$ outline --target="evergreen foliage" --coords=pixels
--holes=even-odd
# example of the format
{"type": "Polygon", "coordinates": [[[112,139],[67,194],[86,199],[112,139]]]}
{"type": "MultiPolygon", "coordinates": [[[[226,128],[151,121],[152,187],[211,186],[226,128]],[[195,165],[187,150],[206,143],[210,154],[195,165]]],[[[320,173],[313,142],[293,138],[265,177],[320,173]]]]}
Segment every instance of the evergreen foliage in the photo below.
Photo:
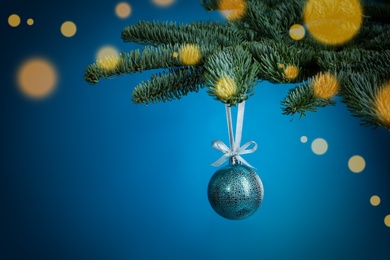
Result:
{"type": "MultiPolygon", "coordinates": [[[[361,8],[361,23],[355,35],[347,41],[340,43],[329,43],[321,42],[305,23],[304,11],[308,1],[303,0],[200,0],[201,4],[207,11],[222,10],[232,11],[226,22],[197,22],[182,24],[174,22],[140,21],[123,29],[122,40],[145,45],[142,49],[133,50],[127,53],[123,52],[117,60],[109,59],[91,64],[86,69],[84,79],[94,85],[101,79],[111,78],[115,76],[156,69],[167,69],[153,76],[150,80],[141,83],[133,90],[133,102],[142,104],[170,101],[205,88],[210,96],[226,104],[235,105],[247,99],[254,94],[254,89],[263,80],[275,83],[297,83],[296,87],[288,91],[287,95],[281,103],[283,114],[293,116],[298,113],[301,117],[310,111],[315,112],[318,108],[336,104],[332,99],[339,95],[352,115],[361,118],[362,125],[390,127],[390,97],[382,89],[390,87],[390,4],[359,0],[361,8]],[[290,36],[290,27],[299,24],[306,31],[301,40],[290,36]]],[[[352,15],[352,7],[340,7],[346,2],[331,0],[319,0],[319,3],[334,4],[347,17],[352,15]]],[[[345,22],[339,27],[355,29],[356,24],[345,22]]]]}

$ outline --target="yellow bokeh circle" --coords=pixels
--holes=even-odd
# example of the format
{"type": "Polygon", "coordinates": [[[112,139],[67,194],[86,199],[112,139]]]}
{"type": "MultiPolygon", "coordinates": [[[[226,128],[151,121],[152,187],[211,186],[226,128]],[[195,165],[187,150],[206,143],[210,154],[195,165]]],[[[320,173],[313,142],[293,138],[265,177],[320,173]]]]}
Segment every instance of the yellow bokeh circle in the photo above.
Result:
{"type": "Polygon", "coordinates": [[[17,74],[17,82],[18,86],[22,93],[31,98],[41,99],[47,96],[53,92],[57,83],[57,74],[56,70],[52,64],[48,60],[41,58],[33,58],[24,62],[19,68],[17,74]]]}
{"type": "Polygon", "coordinates": [[[218,10],[220,10],[223,15],[224,16],[229,20],[233,21],[242,18],[245,14],[247,10],[246,0],[220,0],[219,3],[218,10]]]}
{"type": "Polygon", "coordinates": [[[302,143],[306,143],[308,140],[309,139],[305,136],[302,136],[300,139],[300,140],[302,143]]]}
{"type": "Polygon", "coordinates": [[[62,34],[66,37],[72,37],[76,34],[77,28],[75,24],[71,21],[66,21],[61,25],[61,29],[60,29],[62,34]]]}
{"type": "Polygon", "coordinates": [[[379,205],[381,201],[379,196],[375,195],[373,195],[370,199],[370,201],[371,205],[376,206],[378,206],[379,205]]]}
{"type": "Polygon", "coordinates": [[[302,40],[305,35],[305,29],[302,25],[298,24],[295,24],[290,27],[289,32],[290,37],[294,40],[302,40]]]}
{"type": "Polygon", "coordinates": [[[359,155],[355,155],[351,157],[348,162],[348,166],[351,171],[355,173],[359,173],[363,171],[365,169],[366,163],[363,157],[359,155]]]}
{"type": "Polygon", "coordinates": [[[8,18],[8,22],[11,27],[15,27],[19,26],[19,25],[21,21],[20,17],[18,16],[20,15],[14,14],[10,15],[8,18]]]}
{"type": "Polygon", "coordinates": [[[304,22],[306,25],[308,30],[315,39],[325,44],[332,45],[339,45],[347,42],[353,38],[358,32],[361,26],[363,14],[362,8],[359,0],[308,0],[304,9],[304,22]]]}
{"type": "Polygon", "coordinates": [[[124,19],[130,16],[130,15],[132,11],[131,6],[126,2],[121,2],[117,4],[115,8],[115,12],[118,17],[124,19]]]}
{"type": "Polygon", "coordinates": [[[176,1],[174,0],[152,0],[153,3],[159,6],[167,6],[171,5],[176,1]]]}
{"type": "Polygon", "coordinates": [[[30,17],[27,21],[27,24],[31,26],[32,25],[34,24],[34,20],[31,18],[30,17]]]}
{"type": "Polygon", "coordinates": [[[387,227],[390,227],[390,214],[388,215],[384,218],[384,222],[387,227]]]}

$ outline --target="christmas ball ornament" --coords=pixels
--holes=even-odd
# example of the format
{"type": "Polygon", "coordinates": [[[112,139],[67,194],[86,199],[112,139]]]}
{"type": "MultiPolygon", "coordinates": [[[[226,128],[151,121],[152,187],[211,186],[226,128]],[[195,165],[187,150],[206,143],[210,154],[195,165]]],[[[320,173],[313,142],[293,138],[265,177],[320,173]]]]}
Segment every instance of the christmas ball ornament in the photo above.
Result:
{"type": "Polygon", "coordinates": [[[211,206],[219,215],[227,219],[234,220],[239,220],[244,219],[254,214],[259,207],[263,199],[264,190],[261,180],[255,171],[251,168],[245,165],[232,163],[221,168],[215,172],[209,182],[208,189],[208,198],[211,206]]]}

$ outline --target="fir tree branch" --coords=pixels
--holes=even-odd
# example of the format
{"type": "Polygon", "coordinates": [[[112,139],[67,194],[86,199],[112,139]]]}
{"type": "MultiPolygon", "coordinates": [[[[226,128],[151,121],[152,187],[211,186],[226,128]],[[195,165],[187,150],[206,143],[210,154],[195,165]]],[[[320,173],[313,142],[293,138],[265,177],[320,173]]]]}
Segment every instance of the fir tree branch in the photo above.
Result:
{"type": "Polygon", "coordinates": [[[204,77],[206,85],[209,89],[207,93],[215,99],[227,104],[235,106],[236,104],[246,100],[249,96],[253,95],[253,90],[257,82],[258,64],[254,61],[250,52],[238,45],[227,48],[224,49],[211,55],[205,63],[205,72],[204,77]]]}
{"type": "Polygon", "coordinates": [[[342,51],[338,52],[324,51],[319,54],[316,59],[321,68],[325,69],[336,70],[351,71],[365,73],[363,72],[375,71],[383,77],[387,77],[390,76],[390,50],[385,50],[380,52],[375,50],[355,49],[349,49],[342,51]]]}
{"type": "Polygon", "coordinates": [[[390,6],[387,2],[387,4],[369,3],[364,3],[363,6],[363,12],[368,21],[389,24],[390,22],[390,6]]]}
{"type": "Polygon", "coordinates": [[[279,27],[275,26],[268,14],[270,13],[270,8],[265,2],[261,1],[248,1],[248,8],[241,20],[247,24],[248,24],[249,28],[256,32],[258,36],[257,39],[263,38],[263,37],[277,40],[281,38],[280,32],[284,30],[279,27]]]}
{"type": "Polygon", "coordinates": [[[157,46],[162,44],[193,43],[204,45],[215,46],[215,45],[226,46],[237,44],[243,41],[243,37],[231,26],[227,25],[226,23],[214,22],[198,22],[187,24],[183,24],[172,22],[157,22],[139,21],[137,24],[131,25],[123,29],[122,34],[122,39],[126,42],[132,42],[147,45],[157,46]]]}
{"type": "MultiPolygon", "coordinates": [[[[130,51],[129,53],[122,52],[116,64],[111,69],[104,69],[99,62],[89,65],[86,69],[84,79],[91,84],[96,84],[101,78],[107,79],[114,76],[129,74],[146,70],[165,68],[171,68],[183,66],[183,64],[178,56],[181,49],[184,45],[174,44],[176,45],[166,45],[155,47],[146,46],[141,52],[139,49],[130,51]],[[176,52],[177,56],[174,55],[176,52]]],[[[200,66],[207,55],[214,50],[214,46],[209,46],[201,45],[203,46],[198,46],[202,55],[199,64],[200,66]]]]}
{"type": "Polygon", "coordinates": [[[318,68],[314,62],[315,50],[309,47],[302,48],[292,45],[288,45],[282,42],[278,42],[274,40],[266,39],[258,42],[251,42],[246,44],[248,49],[259,63],[259,78],[275,83],[290,83],[303,81],[317,72],[318,68]],[[295,77],[290,77],[286,75],[285,70],[288,65],[295,66],[299,73],[295,77]]]}
{"type": "MultiPolygon", "coordinates": [[[[251,96],[257,80],[266,80],[276,83],[300,83],[304,84],[291,90],[282,102],[283,114],[292,115],[298,114],[302,117],[308,111],[317,111],[317,108],[335,104],[331,99],[336,95],[341,95],[348,108],[354,116],[361,117],[364,125],[381,125],[390,129],[390,109],[388,105],[388,87],[380,87],[390,80],[390,5],[361,1],[363,8],[363,21],[357,34],[347,43],[333,45],[322,43],[308,29],[304,38],[298,41],[290,39],[289,28],[294,24],[303,24],[303,11],[307,0],[248,0],[244,1],[210,0],[201,0],[202,6],[207,10],[232,10],[233,16],[229,16],[227,22],[197,22],[186,24],[167,22],[141,22],[124,28],[122,35],[123,40],[147,45],[142,51],[136,50],[124,53],[117,59],[109,57],[88,66],[85,72],[85,81],[96,84],[99,79],[153,69],[168,68],[169,72],[156,75],[149,81],[141,83],[133,92],[133,101],[144,104],[178,99],[190,92],[197,92],[202,86],[207,86],[209,95],[227,104],[235,105],[251,96]]],[[[349,27],[356,29],[356,24],[349,24],[347,20],[343,25],[347,32],[349,27]]],[[[328,22],[323,19],[316,19],[320,22],[328,22]]]]}
{"type": "Polygon", "coordinates": [[[372,126],[377,127],[381,125],[388,127],[382,123],[375,109],[375,98],[380,88],[383,83],[380,79],[381,77],[375,73],[367,74],[354,73],[350,73],[344,82],[344,87],[342,90],[342,94],[343,98],[342,101],[346,104],[347,108],[353,116],[361,118],[361,125],[366,126],[372,126]]]}
{"type": "Polygon", "coordinates": [[[307,111],[316,112],[317,108],[335,104],[335,102],[329,99],[324,99],[316,97],[314,94],[313,88],[307,83],[290,90],[287,95],[281,103],[282,109],[284,115],[291,115],[293,116],[297,113],[301,116],[299,117],[306,116],[307,111]]]}
{"type": "Polygon", "coordinates": [[[132,97],[132,101],[139,104],[144,104],[170,101],[172,100],[179,99],[191,92],[198,92],[200,88],[204,88],[204,82],[202,77],[203,71],[203,67],[185,67],[181,68],[171,69],[167,72],[160,73],[151,77],[151,80],[141,83],[133,90],[132,97]]]}

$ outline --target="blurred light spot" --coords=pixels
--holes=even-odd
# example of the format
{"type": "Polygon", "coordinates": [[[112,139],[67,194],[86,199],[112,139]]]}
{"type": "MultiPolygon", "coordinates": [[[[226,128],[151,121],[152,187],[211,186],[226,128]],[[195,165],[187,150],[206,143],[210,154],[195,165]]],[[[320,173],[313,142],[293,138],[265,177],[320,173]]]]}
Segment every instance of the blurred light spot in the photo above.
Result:
{"type": "Polygon", "coordinates": [[[301,40],[305,35],[305,29],[302,25],[298,24],[295,24],[290,27],[289,32],[290,37],[295,40],[301,40]]]}
{"type": "Polygon", "coordinates": [[[348,162],[348,166],[351,171],[355,173],[359,173],[363,171],[366,165],[364,158],[358,155],[355,155],[350,158],[348,162]]]}
{"type": "Polygon", "coordinates": [[[13,14],[8,17],[8,22],[11,27],[16,27],[20,24],[21,20],[19,16],[17,14],[13,14]]]}
{"type": "Polygon", "coordinates": [[[34,24],[34,20],[31,18],[30,17],[27,21],[27,24],[31,26],[32,25],[34,24]]]}
{"type": "Polygon", "coordinates": [[[318,155],[320,155],[325,154],[328,148],[328,144],[325,139],[320,138],[316,138],[312,143],[311,148],[314,153],[318,155]]]}
{"type": "Polygon", "coordinates": [[[51,94],[55,87],[57,82],[57,73],[53,65],[48,61],[42,58],[33,58],[26,61],[22,64],[18,70],[17,77],[17,82],[20,89],[25,95],[29,97],[38,99],[43,98],[51,94]]]}
{"type": "Polygon", "coordinates": [[[179,54],[178,52],[174,52],[172,56],[175,58],[176,58],[180,55],[179,54]]]}
{"type": "Polygon", "coordinates": [[[359,30],[362,22],[363,12],[359,0],[341,0],[337,1],[321,0],[308,0],[304,9],[304,22],[307,26],[308,30],[315,39],[323,43],[331,45],[337,45],[342,44],[352,39],[359,30]]]}
{"type": "Polygon", "coordinates": [[[115,12],[118,17],[124,19],[130,16],[132,10],[130,5],[128,3],[124,2],[121,2],[116,5],[115,12]]]}
{"type": "Polygon", "coordinates": [[[246,0],[219,0],[218,8],[223,16],[224,16],[229,20],[233,21],[242,18],[245,14],[247,10],[246,0]]]}
{"type": "Polygon", "coordinates": [[[374,195],[370,198],[370,202],[373,206],[377,206],[379,205],[381,201],[379,196],[375,195],[374,195]]]}
{"type": "Polygon", "coordinates": [[[174,3],[176,1],[174,0],[153,0],[152,2],[157,5],[162,6],[168,6],[174,3]]]}
{"type": "Polygon", "coordinates": [[[387,227],[390,227],[390,214],[388,215],[384,218],[384,222],[387,227]]]}
{"type": "Polygon", "coordinates": [[[300,139],[300,140],[302,143],[306,143],[308,140],[309,139],[305,136],[302,136],[300,139]]]}
{"type": "Polygon", "coordinates": [[[119,52],[115,47],[111,46],[102,46],[98,51],[96,55],[96,60],[104,60],[106,56],[107,57],[119,57],[119,52]]]}
{"type": "Polygon", "coordinates": [[[75,24],[71,21],[65,21],[61,26],[61,33],[66,37],[71,37],[75,35],[77,30],[77,28],[75,24]]]}

